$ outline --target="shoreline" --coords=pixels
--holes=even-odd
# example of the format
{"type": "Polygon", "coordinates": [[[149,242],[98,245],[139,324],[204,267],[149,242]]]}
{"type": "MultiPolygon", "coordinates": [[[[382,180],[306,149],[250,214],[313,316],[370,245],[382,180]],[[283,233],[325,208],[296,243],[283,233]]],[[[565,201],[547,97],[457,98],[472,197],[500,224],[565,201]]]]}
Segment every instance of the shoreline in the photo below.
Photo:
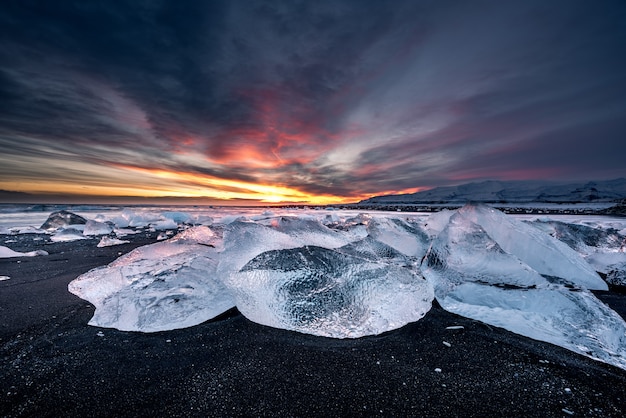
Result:
{"type": "MultiPolygon", "coordinates": [[[[1,271],[12,279],[0,282],[0,338],[2,364],[0,368],[0,416],[67,416],[71,415],[108,416],[329,416],[346,415],[369,416],[571,416],[624,416],[626,412],[626,371],[532,339],[446,312],[435,303],[423,319],[384,334],[350,340],[329,339],[253,324],[234,309],[215,319],[190,328],[146,334],[87,326],[94,307],[66,291],[68,283],[82,273],[107,263],[138,246],[157,241],[155,237],[137,233],[127,245],[95,248],[96,240],[36,245],[50,252],[48,256],[0,260],[1,271]],[[455,331],[449,326],[464,326],[455,331]]],[[[607,291],[598,294],[624,317],[625,295],[607,291]]],[[[30,248],[26,236],[22,247],[13,247],[21,251],[30,248]]]]}

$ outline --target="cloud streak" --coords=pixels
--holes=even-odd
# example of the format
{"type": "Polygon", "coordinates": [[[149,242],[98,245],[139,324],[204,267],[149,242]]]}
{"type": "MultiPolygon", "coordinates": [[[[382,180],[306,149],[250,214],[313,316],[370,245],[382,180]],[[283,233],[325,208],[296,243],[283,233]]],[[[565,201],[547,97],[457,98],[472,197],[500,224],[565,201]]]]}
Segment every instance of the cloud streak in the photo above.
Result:
{"type": "Polygon", "coordinates": [[[524,179],[587,180],[626,176],[623,162],[626,100],[626,5],[620,1],[497,2],[361,1],[225,1],[203,2],[165,1],[149,2],[9,2],[0,9],[0,167],[0,189],[21,192],[84,192],[94,194],[198,196],[265,201],[351,201],[373,195],[486,179],[524,179]]]}

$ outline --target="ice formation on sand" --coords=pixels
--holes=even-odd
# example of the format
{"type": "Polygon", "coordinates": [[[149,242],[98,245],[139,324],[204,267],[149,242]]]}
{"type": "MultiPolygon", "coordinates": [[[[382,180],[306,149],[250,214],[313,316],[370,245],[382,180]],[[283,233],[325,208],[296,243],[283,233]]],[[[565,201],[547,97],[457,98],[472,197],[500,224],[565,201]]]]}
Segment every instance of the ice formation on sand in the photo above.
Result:
{"type": "Polygon", "coordinates": [[[66,228],[58,229],[50,238],[52,242],[66,242],[86,239],[88,238],[84,236],[82,231],[78,229],[71,227],[73,228],[66,228]]]}
{"type": "Polygon", "coordinates": [[[377,261],[370,261],[333,250],[315,246],[307,246],[292,249],[267,251],[259,255],[249,262],[237,273],[229,276],[228,285],[232,289],[239,310],[248,318],[258,323],[275,327],[334,338],[352,338],[381,333],[420,319],[431,307],[433,292],[431,285],[412,269],[377,261]]]}
{"type": "MultiPolygon", "coordinates": [[[[519,221],[510,220],[502,222],[499,215],[484,214],[490,208],[467,206],[451,216],[448,224],[434,240],[422,266],[422,273],[434,286],[437,300],[443,308],[451,312],[504,328],[531,338],[549,342],[622,368],[626,368],[626,324],[622,318],[584,288],[575,290],[570,283],[580,284],[580,280],[570,281],[568,276],[558,277],[542,274],[532,267],[554,264],[551,272],[569,272],[569,266],[558,266],[563,263],[573,263],[571,253],[566,257],[544,245],[545,258],[538,260],[537,252],[525,250],[520,253],[525,259],[504,249],[501,242],[506,245],[513,241],[525,242],[531,246],[535,235],[525,236],[526,228],[514,224],[519,221]],[[498,229],[498,225],[507,228],[506,234],[498,229]],[[495,231],[496,238],[488,231],[495,231]],[[527,264],[528,259],[534,266],[527,264]]],[[[516,246],[508,245],[509,249],[518,250],[516,246]]],[[[541,238],[540,244],[549,242],[541,238]]]]}
{"type": "Polygon", "coordinates": [[[103,235],[107,235],[111,233],[114,229],[114,225],[109,223],[101,222],[93,220],[87,220],[83,231],[83,235],[88,236],[103,235]]]}
{"type": "Polygon", "coordinates": [[[613,228],[605,228],[574,224],[551,220],[538,220],[530,224],[563,242],[582,255],[591,266],[597,271],[605,274],[607,282],[614,285],[626,286],[626,237],[619,231],[613,228]]]}
{"type": "Polygon", "coordinates": [[[55,229],[64,227],[68,227],[71,225],[83,225],[88,221],[81,216],[68,211],[62,210],[60,211],[51,213],[46,221],[41,225],[40,229],[55,229]]]}
{"type": "Polygon", "coordinates": [[[467,205],[457,211],[457,215],[461,216],[467,221],[480,225],[491,238],[506,252],[514,255],[541,274],[556,277],[575,285],[594,290],[607,290],[608,288],[606,284],[589,264],[578,254],[565,244],[527,224],[516,220],[493,208],[482,205],[467,205]]]}
{"type": "Polygon", "coordinates": [[[9,248],[4,246],[0,246],[0,258],[24,257],[32,257],[37,256],[48,255],[48,252],[42,250],[38,250],[24,253],[25,252],[19,252],[12,250],[9,248]]]}
{"type": "Polygon", "coordinates": [[[167,241],[138,248],[106,266],[89,271],[69,284],[70,292],[94,304],[97,309],[89,324],[104,327],[116,328],[121,330],[151,332],[192,326],[212,318],[234,306],[230,293],[215,275],[218,259],[214,243],[217,238],[209,228],[201,226],[189,229],[167,241]]]}
{"type": "MultiPolygon", "coordinates": [[[[545,341],[626,369],[626,323],[587,289],[607,289],[606,284],[588,263],[608,248],[615,249],[621,235],[598,237],[585,228],[573,228],[583,234],[581,238],[564,226],[527,224],[487,206],[468,205],[458,210],[410,218],[384,214],[360,215],[336,211],[331,216],[314,210],[294,216],[283,213],[247,214],[223,213],[210,226],[196,226],[164,241],[137,249],[106,266],[88,272],[70,284],[69,290],[97,306],[92,325],[147,332],[191,326],[214,317],[235,305],[248,319],[262,324],[327,337],[352,338],[386,332],[423,317],[430,308],[434,296],[445,310],[545,341]],[[570,231],[567,240],[552,232],[560,227],[570,231]]],[[[125,222],[154,225],[162,215],[124,212],[125,222]]],[[[165,220],[188,221],[195,219],[176,214],[165,220]]]]}

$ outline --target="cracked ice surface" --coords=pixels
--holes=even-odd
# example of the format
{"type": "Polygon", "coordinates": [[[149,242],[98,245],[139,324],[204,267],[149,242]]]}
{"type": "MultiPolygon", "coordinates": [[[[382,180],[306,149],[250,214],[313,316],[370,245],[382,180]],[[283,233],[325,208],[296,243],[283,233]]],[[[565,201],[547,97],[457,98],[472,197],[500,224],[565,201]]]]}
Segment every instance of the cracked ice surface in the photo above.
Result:
{"type": "Polygon", "coordinates": [[[237,273],[230,277],[229,285],[233,290],[239,310],[248,318],[265,325],[318,335],[339,338],[352,338],[381,333],[418,320],[431,308],[433,293],[431,285],[411,269],[378,261],[370,261],[330,249],[312,246],[306,246],[293,249],[264,252],[249,262],[237,273]]]}

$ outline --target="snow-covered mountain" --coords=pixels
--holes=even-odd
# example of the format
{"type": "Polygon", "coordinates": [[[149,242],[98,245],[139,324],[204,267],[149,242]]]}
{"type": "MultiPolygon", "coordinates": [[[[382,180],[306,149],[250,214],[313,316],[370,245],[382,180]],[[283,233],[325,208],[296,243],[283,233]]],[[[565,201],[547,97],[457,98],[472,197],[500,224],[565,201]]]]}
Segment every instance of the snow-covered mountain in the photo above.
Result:
{"type": "Polygon", "coordinates": [[[425,191],[409,194],[378,196],[361,201],[360,204],[399,204],[446,203],[481,202],[504,203],[539,202],[572,203],[585,202],[608,202],[617,201],[626,198],[626,178],[612,180],[581,183],[556,183],[540,181],[486,181],[446,187],[440,187],[425,191]]]}

